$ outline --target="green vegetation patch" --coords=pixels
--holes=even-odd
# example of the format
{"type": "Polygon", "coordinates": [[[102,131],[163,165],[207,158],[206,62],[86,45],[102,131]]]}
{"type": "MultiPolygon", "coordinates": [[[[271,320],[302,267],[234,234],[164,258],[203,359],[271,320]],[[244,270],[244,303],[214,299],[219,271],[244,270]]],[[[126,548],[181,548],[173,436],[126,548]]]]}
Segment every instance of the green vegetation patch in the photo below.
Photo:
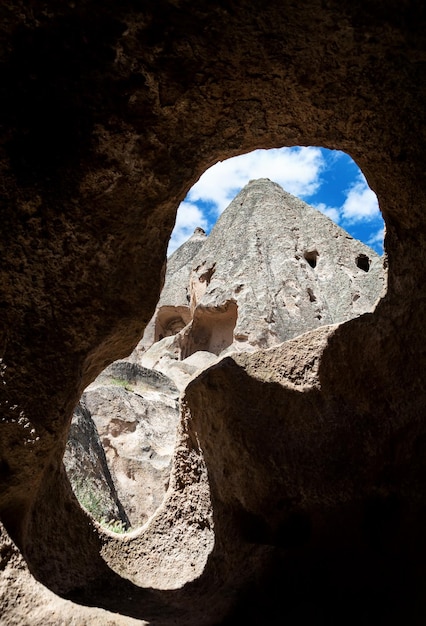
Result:
{"type": "Polygon", "coordinates": [[[127,381],[123,379],[114,378],[110,378],[109,380],[110,384],[114,385],[119,386],[130,392],[133,392],[134,390],[133,386],[127,381]]]}
{"type": "Polygon", "coordinates": [[[115,533],[124,533],[130,530],[123,521],[115,519],[111,519],[109,515],[109,509],[104,497],[99,492],[94,482],[90,481],[79,481],[72,484],[74,493],[82,507],[103,527],[115,533]]]}

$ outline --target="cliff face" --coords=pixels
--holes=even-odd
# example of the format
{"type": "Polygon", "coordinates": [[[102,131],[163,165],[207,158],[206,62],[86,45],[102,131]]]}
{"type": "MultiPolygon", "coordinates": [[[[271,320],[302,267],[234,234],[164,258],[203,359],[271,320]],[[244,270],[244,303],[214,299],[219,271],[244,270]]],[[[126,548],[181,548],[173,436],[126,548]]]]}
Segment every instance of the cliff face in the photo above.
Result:
{"type": "Polygon", "coordinates": [[[317,327],[342,322],[372,310],[385,289],[385,273],[382,259],[372,249],[356,240],[321,213],[266,178],[250,182],[237,196],[220,217],[208,238],[198,231],[169,258],[164,286],[157,309],[147,328],[147,332],[131,358],[147,366],[156,368],[185,383],[197,362],[207,364],[216,356],[273,346],[317,327]]]}

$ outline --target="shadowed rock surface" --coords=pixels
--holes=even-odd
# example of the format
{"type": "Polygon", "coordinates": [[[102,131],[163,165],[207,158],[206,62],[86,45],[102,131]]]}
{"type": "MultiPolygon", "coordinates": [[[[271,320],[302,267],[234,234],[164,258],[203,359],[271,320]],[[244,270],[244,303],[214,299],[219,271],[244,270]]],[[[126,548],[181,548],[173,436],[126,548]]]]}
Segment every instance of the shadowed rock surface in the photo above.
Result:
{"type": "Polygon", "coordinates": [[[96,426],[84,402],[80,401],[74,412],[70,427],[67,444],[63,460],[74,491],[82,504],[97,518],[103,518],[107,521],[121,520],[126,528],[130,525],[128,517],[118,496],[107,462],[104,449],[100,440],[96,426]]]}
{"type": "Polygon", "coordinates": [[[148,1],[60,3],[55,0],[5,0],[0,9],[1,134],[0,151],[2,217],[0,278],[2,383],[0,393],[1,618],[4,624],[153,624],[157,626],[276,623],[423,625],[425,620],[426,429],[425,418],[425,210],[425,17],[423,4],[411,0],[396,2],[226,2],[148,1]],[[346,151],[358,163],[378,198],[386,224],[387,292],[374,311],[339,325],[324,326],[260,353],[226,357],[191,382],[186,393],[167,496],[147,527],[124,538],[103,531],[78,505],[62,464],[72,413],[82,393],[107,365],[132,353],[155,310],[163,282],[166,251],[178,204],[203,171],[216,161],[255,149],[287,145],[317,145],[346,151]]]}

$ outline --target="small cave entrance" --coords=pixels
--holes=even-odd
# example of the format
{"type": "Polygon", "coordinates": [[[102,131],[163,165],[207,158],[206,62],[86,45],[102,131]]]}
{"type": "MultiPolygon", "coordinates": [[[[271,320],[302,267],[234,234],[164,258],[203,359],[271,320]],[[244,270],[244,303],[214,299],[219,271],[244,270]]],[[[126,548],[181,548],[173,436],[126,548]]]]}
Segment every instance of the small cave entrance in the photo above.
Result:
{"type": "Polygon", "coordinates": [[[316,268],[319,255],[318,251],[315,249],[313,250],[308,250],[304,252],[304,257],[307,262],[310,266],[310,267],[314,269],[316,268]]]}
{"type": "Polygon", "coordinates": [[[154,342],[156,342],[166,337],[175,335],[183,329],[191,320],[191,315],[189,307],[183,306],[162,306],[157,312],[155,320],[154,342]]]}
{"type": "Polygon", "coordinates": [[[371,262],[368,256],[364,254],[361,254],[357,256],[356,260],[356,264],[358,268],[365,272],[369,272],[371,262]]]}
{"type": "Polygon", "coordinates": [[[214,309],[199,307],[195,310],[194,317],[190,330],[183,340],[182,351],[181,356],[182,360],[187,358],[198,351],[207,351],[218,356],[228,347],[233,343],[234,337],[234,330],[236,325],[238,314],[238,307],[236,301],[229,301],[222,306],[214,309]]]}

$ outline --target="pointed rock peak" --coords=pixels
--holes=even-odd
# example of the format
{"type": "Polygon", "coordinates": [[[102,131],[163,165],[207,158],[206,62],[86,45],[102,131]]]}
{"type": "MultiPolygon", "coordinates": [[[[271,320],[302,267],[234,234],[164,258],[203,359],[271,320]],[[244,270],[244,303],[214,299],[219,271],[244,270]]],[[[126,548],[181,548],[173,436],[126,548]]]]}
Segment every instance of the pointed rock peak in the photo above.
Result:
{"type": "Polygon", "coordinates": [[[245,189],[247,189],[251,187],[259,187],[279,189],[279,190],[284,191],[282,187],[277,183],[268,178],[264,177],[263,178],[253,179],[249,181],[245,187],[245,189]]]}
{"type": "Polygon", "coordinates": [[[280,186],[279,184],[266,177],[260,177],[262,178],[252,179],[248,181],[247,186],[256,185],[265,185],[280,186]]]}
{"type": "Polygon", "coordinates": [[[268,178],[264,177],[265,178],[252,179],[242,188],[240,192],[233,201],[238,206],[241,202],[250,198],[252,202],[259,204],[265,201],[265,200],[269,196],[271,201],[284,203],[286,205],[290,204],[299,208],[303,204],[303,201],[285,190],[280,184],[268,178]]]}
{"type": "Polygon", "coordinates": [[[178,251],[188,248],[188,244],[190,244],[189,247],[193,248],[192,244],[195,243],[199,244],[207,239],[207,235],[203,228],[199,227],[196,227],[193,233],[180,247],[176,249],[172,256],[175,256],[178,251]]]}
{"type": "MultiPolygon", "coordinates": [[[[263,178],[253,179],[249,180],[248,185],[256,184],[261,183],[272,183],[271,179],[270,179],[266,177],[261,177],[263,178]]],[[[273,184],[275,184],[274,182],[273,184]]]]}
{"type": "Polygon", "coordinates": [[[192,235],[172,253],[168,259],[168,272],[170,268],[174,271],[190,261],[192,258],[207,239],[207,235],[202,227],[196,227],[192,235]]]}
{"type": "Polygon", "coordinates": [[[196,227],[193,234],[190,238],[189,240],[201,239],[205,239],[207,237],[206,233],[203,228],[199,227],[196,227]]]}

